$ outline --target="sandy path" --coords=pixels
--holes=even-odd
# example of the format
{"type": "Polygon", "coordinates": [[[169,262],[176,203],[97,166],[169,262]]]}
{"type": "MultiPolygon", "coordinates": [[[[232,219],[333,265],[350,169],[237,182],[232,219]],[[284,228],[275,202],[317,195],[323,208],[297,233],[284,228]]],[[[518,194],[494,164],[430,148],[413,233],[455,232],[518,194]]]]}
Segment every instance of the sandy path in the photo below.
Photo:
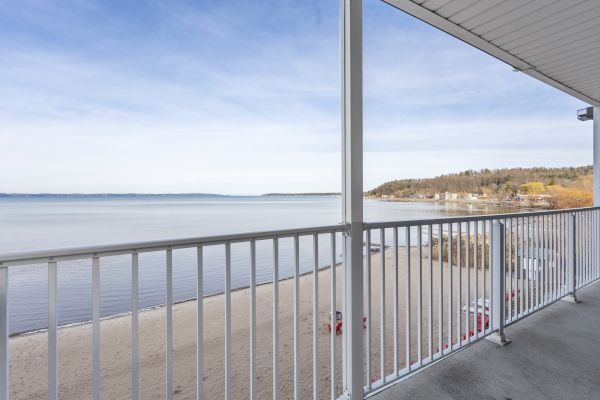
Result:
{"type": "MultiPolygon", "coordinates": [[[[10,344],[10,390],[12,399],[44,399],[47,395],[47,332],[11,337],[10,344]]],[[[91,324],[59,329],[59,394],[61,399],[91,399],[91,324]]],[[[102,321],[102,397],[106,399],[130,399],[131,381],[130,341],[131,323],[130,315],[102,321]]],[[[139,386],[141,399],[163,399],[165,390],[164,344],[165,340],[165,309],[158,309],[141,312],[139,316],[139,386]]],[[[174,399],[195,399],[196,364],[196,301],[190,301],[173,306],[174,328],[174,399]]],[[[224,323],[224,297],[220,295],[204,299],[205,331],[205,398],[219,398],[223,397],[224,323]]],[[[232,374],[233,398],[249,398],[249,290],[240,290],[232,293],[232,374]]],[[[257,394],[260,399],[272,397],[272,284],[257,287],[257,394]]],[[[281,398],[292,398],[293,388],[293,280],[280,281],[281,371],[281,398]]],[[[300,278],[301,386],[301,398],[312,397],[312,293],[313,275],[309,274],[300,278]]],[[[322,398],[330,398],[330,345],[327,327],[330,305],[330,269],[319,271],[319,353],[320,381],[322,398]]],[[[372,256],[372,377],[380,377],[380,254],[372,256]]],[[[386,254],[386,374],[393,372],[393,281],[392,252],[388,250],[386,254]]],[[[406,251],[402,247],[399,251],[398,298],[398,353],[399,365],[403,365],[405,358],[405,301],[406,251]]],[[[411,248],[411,360],[417,360],[417,329],[418,270],[417,249],[411,248]]],[[[423,289],[422,357],[428,356],[429,261],[424,250],[422,275],[423,289]]],[[[434,350],[438,342],[439,264],[434,260],[433,287],[433,316],[434,350]]],[[[453,266],[453,332],[457,330],[456,323],[458,307],[458,268],[453,266]]],[[[338,336],[337,354],[338,392],[341,393],[341,336],[338,336]]],[[[342,268],[337,266],[337,288],[338,310],[341,306],[342,268]]],[[[444,313],[448,307],[448,268],[444,266],[444,313]]],[[[461,304],[465,302],[465,271],[463,267],[463,290],[461,304]]],[[[444,322],[444,343],[447,342],[447,318],[444,322]]]]}

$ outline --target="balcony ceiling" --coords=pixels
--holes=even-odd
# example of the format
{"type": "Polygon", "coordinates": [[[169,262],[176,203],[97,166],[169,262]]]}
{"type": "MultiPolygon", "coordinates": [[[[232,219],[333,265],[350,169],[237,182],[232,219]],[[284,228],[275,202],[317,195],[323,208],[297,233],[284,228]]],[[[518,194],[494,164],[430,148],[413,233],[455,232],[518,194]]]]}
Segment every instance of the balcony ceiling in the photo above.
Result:
{"type": "Polygon", "coordinates": [[[383,0],[391,5],[509,64],[518,70],[592,105],[600,105],[600,0],[392,0],[383,0]]]}

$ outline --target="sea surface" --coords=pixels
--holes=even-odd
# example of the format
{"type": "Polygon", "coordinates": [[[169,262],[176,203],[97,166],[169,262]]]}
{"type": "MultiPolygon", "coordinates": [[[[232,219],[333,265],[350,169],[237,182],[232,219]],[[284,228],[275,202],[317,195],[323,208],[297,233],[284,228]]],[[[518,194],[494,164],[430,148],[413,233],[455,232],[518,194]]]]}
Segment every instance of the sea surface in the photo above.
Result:
{"type": "MultiPolygon", "coordinates": [[[[206,236],[213,235],[332,225],[341,222],[341,198],[337,196],[258,196],[254,197],[186,196],[141,196],[121,197],[99,196],[66,198],[44,197],[20,197],[0,198],[0,252],[36,250],[206,236]]],[[[47,264],[11,267],[9,271],[9,327],[11,334],[47,328],[48,295],[47,264]]],[[[58,318],[61,325],[91,320],[91,260],[61,262],[58,266],[58,318]]],[[[502,212],[497,207],[486,210],[450,205],[364,200],[365,221],[392,221],[502,212]]],[[[101,316],[108,316],[129,312],[131,308],[131,255],[101,258],[101,316]]],[[[139,304],[144,308],[164,304],[166,280],[165,269],[165,251],[139,254],[139,304]]],[[[195,249],[173,250],[173,294],[175,302],[195,298],[197,266],[195,249]]],[[[212,246],[204,249],[204,290],[206,295],[222,293],[224,285],[224,246],[212,246]]],[[[240,288],[249,285],[249,244],[232,244],[232,288],[240,288]]],[[[262,283],[271,281],[273,264],[272,241],[257,242],[257,282],[262,283]]],[[[291,239],[281,239],[280,244],[280,278],[292,276],[293,266],[293,244],[291,239]]],[[[312,239],[307,237],[300,240],[300,271],[312,270],[312,239]]],[[[329,237],[321,236],[319,240],[319,265],[328,266],[331,259],[329,237]]],[[[336,260],[342,259],[338,237],[336,260]]]]}

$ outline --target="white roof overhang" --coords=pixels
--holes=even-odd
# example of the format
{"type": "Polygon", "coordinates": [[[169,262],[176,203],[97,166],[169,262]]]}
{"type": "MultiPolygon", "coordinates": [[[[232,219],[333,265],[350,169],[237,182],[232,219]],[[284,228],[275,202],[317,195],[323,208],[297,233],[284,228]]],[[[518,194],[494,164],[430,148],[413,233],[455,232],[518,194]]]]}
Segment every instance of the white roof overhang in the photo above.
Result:
{"type": "Polygon", "coordinates": [[[387,3],[505,62],[520,71],[592,105],[600,105],[600,0],[382,0],[387,3]]]}

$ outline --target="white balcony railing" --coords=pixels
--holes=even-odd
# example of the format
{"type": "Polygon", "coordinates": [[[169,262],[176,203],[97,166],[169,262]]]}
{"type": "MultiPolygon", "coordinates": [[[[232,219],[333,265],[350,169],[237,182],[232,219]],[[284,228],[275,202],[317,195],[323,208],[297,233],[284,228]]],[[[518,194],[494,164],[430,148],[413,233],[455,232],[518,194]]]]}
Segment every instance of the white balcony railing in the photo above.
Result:
{"type": "Polygon", "coordinates": [[[371,393],[479,339],[494,333],[496,340],[504,340],[504,327],[568,295],[573,295],[575,290],[600,278],[598,243],[600,224],[598,208],[438,219],[434,220],[389,222],[365,224],[367,248],[372,250],[372,241],[377,243],[376,252],[383,242],[388,250],[365,260],[365,312],[367,319],[365,341],[366,394],[371,393]]]}
{"type": "MultiPolygon", "coordinates": [[[[139,351],[139,253],[163,253],[165,257],[165,342],[164,353],[165,375],[165,398],[173,399],[173,254],[184,249],[195,249],[197,256],[197,299],[203,299],[205,262],[202,255],[208,247],[221,249],[224,263],[223,344],[223,373],[221,386],[206,388],[204,380],[207,373],[204,364],[205,347],[204,328],[215,321],[206,321],[203,313],[205,301],[198,301],[196,313],[196,398],[328,398],[335,399],[343,394],[342,370],[346,367],[344,354],[351,347],[345,345],[344,298],[348,293],[341,292],[336,275],[345,272],[336,255],[336,245],[342,235],[349,235],[346,225],[313,228],[61,250],[0,254],[0,400],[9,400],[9,357],[8,270],[23,265],[41,264],[48,271],[48,376],[47,391],[49,399],[57,399],[59,391],[59,366],[57,302],[58,265],[69,260],[81,260],[92,265],[92,357],[92,398],[102,398],[101,365],[100,270],[106,257],[131,257],[131,393],[121,397],[141,398],[139,351]],[[250,283],[247,294],[248,314],[247,318],[248,360],[246,366],[232,361],[232,325],[232,272],[231,249],[233,245],[246,247],[250,283]],[[271,309],[268,333],[262,324],[257,329],[257,291],[256,272],[257,244],[272,257],[271,309]],[[280,310],[280,241],[291,241],[293,270],[291,280],[291,310],[280,310]],[[291,317],[292,349],[290,364],[281,355],[281,313],[290,311],[291,317]],[[304,272],[300,269],[301,248],[312,251],[312,269],[304,272]],[[265,370],[257,369],[257,357],[270,357],[269,377],[264,380],[265,370]],[[268,351],[258,351],[257,339],[267,334],[273,336],[268,351]],[[312,287],[311,301],[301,297],[301,282],[309,282],[312,287]],[[233,375],[246,386],[242,393],[232,386],[233,375]],[[328,252],[328,266],[321,265],[319,253],[328,252]],[[328,284],[324,296],[319,277],[328,284]]],[[[364,224],[364,394],[368,397],[397,380],[475,341],[492,334],[502,341],[505,327],[590,283],[599,278],[600,208],[581,209],[364,224]]]]}

